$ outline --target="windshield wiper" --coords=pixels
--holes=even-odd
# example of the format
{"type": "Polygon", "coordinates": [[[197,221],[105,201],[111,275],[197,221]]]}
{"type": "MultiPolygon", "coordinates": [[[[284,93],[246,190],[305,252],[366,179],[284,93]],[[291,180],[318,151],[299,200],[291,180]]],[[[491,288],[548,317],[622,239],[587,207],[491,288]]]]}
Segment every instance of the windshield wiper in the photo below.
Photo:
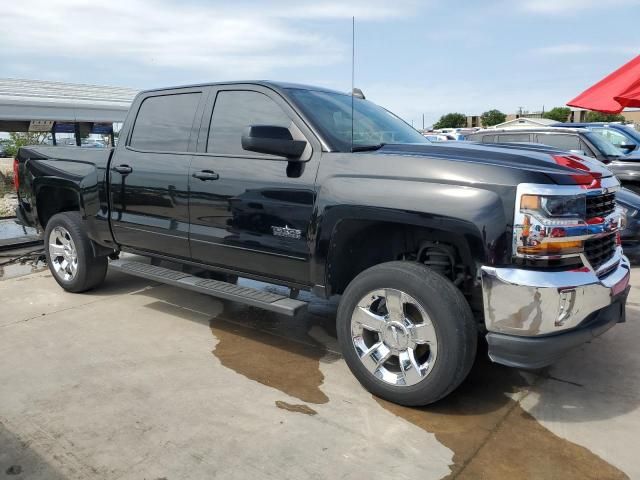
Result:
{"type": "Polygon", "coordinates": [[[370,151],[374,151],[378,150],[386,145],[386,143],[379,143],[381,144],[365,145],[356,145],[352,146],[351,151],[354,152],[370,151]]]}

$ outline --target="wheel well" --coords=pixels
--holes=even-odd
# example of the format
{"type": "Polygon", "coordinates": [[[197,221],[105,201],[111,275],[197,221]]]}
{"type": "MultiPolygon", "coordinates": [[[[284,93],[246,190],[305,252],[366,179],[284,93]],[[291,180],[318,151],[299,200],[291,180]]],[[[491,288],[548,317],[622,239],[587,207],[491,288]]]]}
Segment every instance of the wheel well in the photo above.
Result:
{"type": "Polygon", "coordinates": [[[36,200],[38,215],[41,227],[45,228],[48,222],[52,216],[58,213],[66,211],[80,211],[80,206],[78,193],[70,189],[56,187],[44,186],[39,189],[36,200]]]}
{"type": "Polygon", "coordinates": [[[391,222],[363,220],[344,220],[337,226],[332,237],[327,267],[327,281],[331,294],[341,294],[353,278],[366,269],[380,263],[397,260],[416,261],[427,265],[434,270],[448,278],[466,294],[472,287],[475,266],[467,243],[463,236],[456,237],[449,232],[428,228],[391,222]]]}

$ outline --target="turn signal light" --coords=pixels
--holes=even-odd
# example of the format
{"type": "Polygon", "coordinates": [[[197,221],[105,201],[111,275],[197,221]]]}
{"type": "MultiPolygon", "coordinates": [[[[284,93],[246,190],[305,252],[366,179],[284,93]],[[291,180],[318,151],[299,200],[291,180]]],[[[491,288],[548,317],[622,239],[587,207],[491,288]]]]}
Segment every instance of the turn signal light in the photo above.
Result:
{"type": "Polygon", "coordinates": [[[531,246],[519,246],[517,250],[519,254],[544,256],[561,255],[579,253],[583,251],[583,241],[579,240],[575,240],[571,241],[544,242],[531,246]]]}

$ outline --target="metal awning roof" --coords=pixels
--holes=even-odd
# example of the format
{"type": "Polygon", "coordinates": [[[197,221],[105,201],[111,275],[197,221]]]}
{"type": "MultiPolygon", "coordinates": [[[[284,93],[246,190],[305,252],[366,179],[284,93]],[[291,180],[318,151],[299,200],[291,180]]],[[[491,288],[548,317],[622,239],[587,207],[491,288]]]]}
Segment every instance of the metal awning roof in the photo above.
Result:
{"type": "Polygon", "coordinates": [[[123,122],[130,105],[138,91],[131,88],[103,86],[34,80],[12,79],[0,79],[0,121],[10,120],[15,121],[46,120],[74,122],[123,122]]]}

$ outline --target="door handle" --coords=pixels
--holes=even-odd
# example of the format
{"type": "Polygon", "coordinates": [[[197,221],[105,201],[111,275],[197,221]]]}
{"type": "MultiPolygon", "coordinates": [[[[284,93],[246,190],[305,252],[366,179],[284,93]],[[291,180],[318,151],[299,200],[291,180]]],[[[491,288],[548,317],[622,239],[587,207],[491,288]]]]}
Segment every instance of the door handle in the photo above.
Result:
{"type": "Polygon", "coordinates": [[[119,173],[125,175],[130,173],[134,170],[128,165],[124,164],[116,166],[112,168],[119,173]]]}
{"type": "Polygon", "coordinates": [[[210,170],[201,170],[203,171],[196,172],[192,174],[193,177],[204,181],[211,180],[215,180],[219,179],[219,175],[216,173],[210,170]]]}

